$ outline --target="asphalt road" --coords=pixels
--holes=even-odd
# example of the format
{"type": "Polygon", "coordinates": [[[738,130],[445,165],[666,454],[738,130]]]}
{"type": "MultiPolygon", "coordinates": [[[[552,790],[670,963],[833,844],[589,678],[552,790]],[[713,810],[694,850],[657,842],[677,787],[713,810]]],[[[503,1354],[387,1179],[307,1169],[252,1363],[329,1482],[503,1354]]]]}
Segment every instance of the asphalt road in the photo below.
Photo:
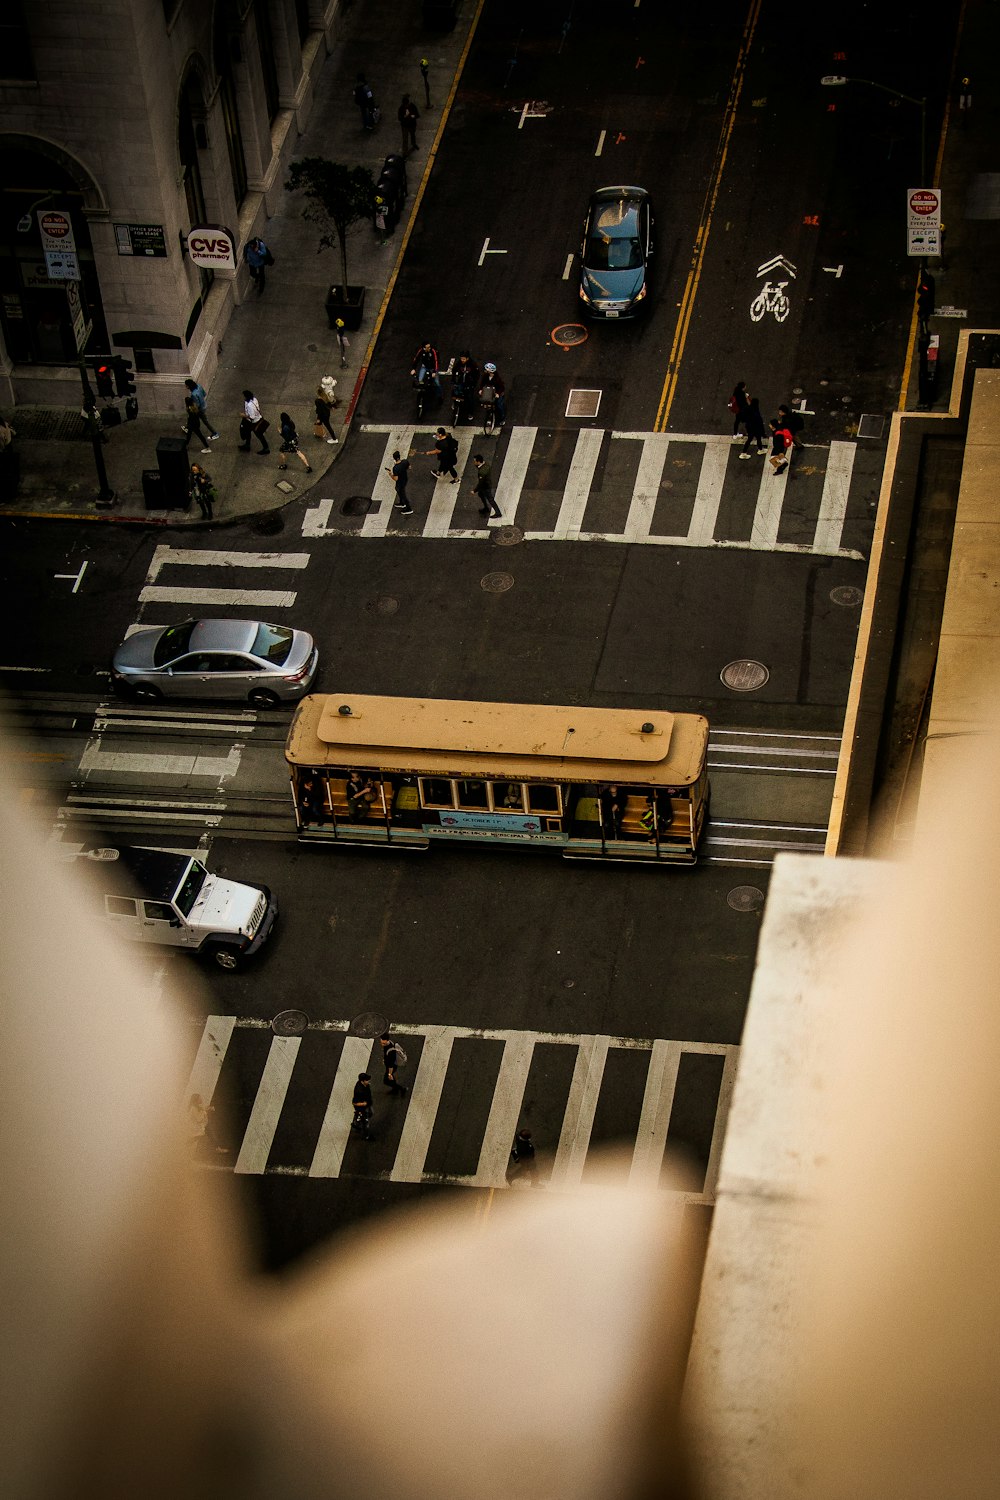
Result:
{"type": "MultiPolygon", "coordinates": [[[[592,1144],[637,1141],[648,1115],[693,1159],[690,1211],[706,1217],[774,848],[822,846],[884,447],[856,434],[861,416],[892,410],[906,349],[914,279],[902,251],[902,192],[915,181],[918,110],[863,87],[819,90],[820,74],[848,71],[927,98],[932,141],[955,7],[935,8],[935,47],[919,44],[926,5],[899,21],[860,3],[815,15],[767,4],[672,7],[537,3],[487,7],[425,195],[347,448],[322,486],[287,508],[278,535],[241,525],[201,534],[7,522],[0,568],[0,678],[25,709],[9,758],[16,779],[37,792],[66,848],[127,838],[203,849],[213,868],[274,886],[283,914],[270,949],[241,975],[204,977],[191,1026],[192,1060],[211,1025],[226,1032],[217,1084],[227,1112],[219,1170],[235,1168],[260,1223],[262,1259],[275,1266],[351,1222],[416,1195],[447,1190],[474,1205],[502,1184],[511,1111],[535,1130],[544,1181],[589,1180],[592,1144]],[[288,715],[186,707],[141,712],[108,704],[107,658],[134,621],[168,623],[199,611],[281,617],[316,634],[323,660],[319,689],[694,709],[712,722],[713,817],[704,863],[684,873],[582,868],[518,850],[437,849],[416,858],[298,848],[291,840],[281,748],[288,715]],[[389,516],[382,469],[394,441],[426,449],[431,427],[415,424],[407,370],[422,338],[496,359],[510,386],[510,426],[490,447],[509,536],[481,530],[468,487],[434,485],[427,458],[415,460],[412,522],[389,516]],[[553,327],[578,320],[574,257],[589,191],[608,181],[636,181],[653,192],[658,224],[654,294],[646,321],[597,328],[567,353],[549,339],[553,327]],[[380,1099],[375,1143],[322,1144],[331,1090],[364,1049],[347,1027],[368,1012],[405,1028],[410,1099],[380,1099]],[[735,457],[725,402],[737,377],[761,391],[766,409],[793,398],[809,412],[805,449],[782,482],[735,457]],[[784,259],[788,316],[749,316],[775,257],[784,259]],[[766,679],[750,693],[727,686],[722,673],[740,660],[761,663],[766,679]],[[308,1015],[304,1037],[276,1036],[268,1023],[289,1007],[308,1015]],[[573,389],[600,392],[595,418],[565,416],[573,389]]],[[[485,439],[464,431],[462,464],[485,439]]]]}

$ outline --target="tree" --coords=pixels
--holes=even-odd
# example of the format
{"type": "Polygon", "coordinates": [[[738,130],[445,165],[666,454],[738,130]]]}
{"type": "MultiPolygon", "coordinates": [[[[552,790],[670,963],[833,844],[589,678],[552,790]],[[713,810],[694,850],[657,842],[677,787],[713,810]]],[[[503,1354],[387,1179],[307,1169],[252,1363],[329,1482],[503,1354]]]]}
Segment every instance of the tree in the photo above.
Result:
{"type": "Polygon", "coordinates": [[[310,156],[291,163],[285,190],[302,192],[308,201],[303,216],[321,227],[317,253],[326,248],[339,248],[341,256],[342,284],[346,292],[348,277],[346,243],[348,230],[358,221],[372,217],[376,185],[370,170],[360,166],[352,168],[317,156],[310,156]]]}

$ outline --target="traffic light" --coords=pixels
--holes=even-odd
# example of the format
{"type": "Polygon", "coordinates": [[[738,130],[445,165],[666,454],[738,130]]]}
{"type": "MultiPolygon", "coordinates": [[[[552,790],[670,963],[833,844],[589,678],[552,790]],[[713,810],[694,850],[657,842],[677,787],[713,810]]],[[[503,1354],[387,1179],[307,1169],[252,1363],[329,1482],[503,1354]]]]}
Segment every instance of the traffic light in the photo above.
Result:
{"type": "Polygon", "coordinates": [[[112,361],[114,373],[116,392],[117,396],[132,396],[136,390],[136,385],[133,376],[133,363],[122,356],[114,356],[112,361]]]}
{"type": "Polygon", "coordinates": [[[111,362],[106,359],[95,360],[94,371],[97,394],[101,399],[111,399],[115,396],[114,376],[111,362]]]}

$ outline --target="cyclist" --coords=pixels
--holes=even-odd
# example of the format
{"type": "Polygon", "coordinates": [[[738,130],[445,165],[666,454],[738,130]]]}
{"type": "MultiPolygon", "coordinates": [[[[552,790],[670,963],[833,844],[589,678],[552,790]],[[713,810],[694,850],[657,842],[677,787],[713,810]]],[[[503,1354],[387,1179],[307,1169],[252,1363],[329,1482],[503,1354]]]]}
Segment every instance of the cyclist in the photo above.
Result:
{"type": "Polygon", "coordinates": [[[441,390],[438,351],[429,341],[425,341],[417,350],[410,373],[417,385],[421,385],[428,381],[432,383],[438,400],[441,400],[441,390]]]}
{"type": "Polygon", "coordinates": [[[456,420],[472,420],[471,404],[478,387],[480,373],[478,365],[467,350],[463,350],[455,362],[452,374],[452,399],[457,408],[456,420]]]}
{"type": "Polygon", "coordinates": [[[505,386],[494,362],[485,362],[483,368],[483,372],[479,382],[478,390],[481,404],[494,401],[497,427],[502,426],[505,419],[505,386]]]}

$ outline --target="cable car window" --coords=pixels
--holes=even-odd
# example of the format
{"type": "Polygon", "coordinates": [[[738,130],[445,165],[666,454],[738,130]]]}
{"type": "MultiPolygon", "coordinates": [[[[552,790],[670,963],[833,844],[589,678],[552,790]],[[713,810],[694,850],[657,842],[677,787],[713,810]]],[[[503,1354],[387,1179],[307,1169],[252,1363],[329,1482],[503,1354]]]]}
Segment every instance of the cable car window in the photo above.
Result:
{"type": "Polygon", "coordinates": [[[452,781],[442,778],[420,778],[420,784],[421,802],[424,807],[445,807],[450,808],[454,806],[452,781]]]}

